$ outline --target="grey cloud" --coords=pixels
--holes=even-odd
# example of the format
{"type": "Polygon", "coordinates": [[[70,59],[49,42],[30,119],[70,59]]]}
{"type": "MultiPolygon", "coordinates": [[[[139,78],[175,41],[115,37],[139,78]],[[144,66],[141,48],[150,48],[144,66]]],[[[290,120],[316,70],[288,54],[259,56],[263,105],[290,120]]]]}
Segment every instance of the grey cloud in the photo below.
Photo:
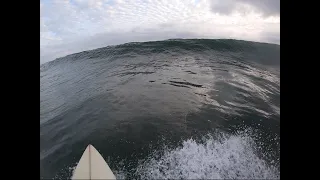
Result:
{"type": "Polygon", "coordinates": [[[273,32],[264,32],[260,34],[260,40],[264,42],[279,44],[280,44],[280,37],[279,33],[273,32]]]}
{"type": "Polygon", "coordinates": [[[212,1],[212,6],[211,8],[212,12],[217,13],[223,14],[226,15],[230,14],[234,10],[236,6],[236,2],[232,0],[220,0],[222,1],[217,2],[219,1],[212,1]]]}
{"type": "Polygon", "coordinates": [[[220,0],[218,1],[212,1],[211,8],[212,12],[227,15],[231,13],[240,5],[249,5],[255,9],[255,11],[262,13],[262,15],[267,16],[277,15],[278,17],[280,14],[280,0],[220,0]]]}

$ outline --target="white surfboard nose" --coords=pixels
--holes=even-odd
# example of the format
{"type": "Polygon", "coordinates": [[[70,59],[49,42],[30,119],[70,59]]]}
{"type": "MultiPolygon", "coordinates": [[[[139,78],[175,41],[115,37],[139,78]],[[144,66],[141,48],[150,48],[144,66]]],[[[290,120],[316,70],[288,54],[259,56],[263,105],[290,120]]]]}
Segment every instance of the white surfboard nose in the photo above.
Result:
{"type": "Polygon", "coordinates": [[[110,168],[105,161],[99,152],[90,144],[89,144],[85,150],[75,170],[73,175],[72,180],[83,179],[111,179],[116,179],[110,168]]]}

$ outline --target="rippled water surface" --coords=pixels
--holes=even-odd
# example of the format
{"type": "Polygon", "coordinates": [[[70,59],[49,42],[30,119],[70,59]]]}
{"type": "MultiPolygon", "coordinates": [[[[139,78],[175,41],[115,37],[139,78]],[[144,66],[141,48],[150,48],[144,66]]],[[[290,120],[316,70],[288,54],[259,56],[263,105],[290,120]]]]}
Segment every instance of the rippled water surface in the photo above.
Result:
{"type": "Polygon", "coordinates": [[[275,45],[233,40],[167,40],[158,42],[132,43],[87,51],[63,57],[40,66],[40,178],[71,178],[72,171],[87,145],[92,143],[102,155],[118,178],[158,179],[169,178],[197,179],[234,178],[270,178],[280,178],[280,45],[275,45]]]}

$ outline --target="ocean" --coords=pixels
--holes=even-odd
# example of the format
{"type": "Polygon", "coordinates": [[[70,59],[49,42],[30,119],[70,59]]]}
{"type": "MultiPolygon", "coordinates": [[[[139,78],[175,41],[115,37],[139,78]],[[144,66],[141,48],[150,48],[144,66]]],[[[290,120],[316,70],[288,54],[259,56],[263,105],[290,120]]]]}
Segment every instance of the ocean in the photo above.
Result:
{"type": "Polygon", "coordinates": [[[87,145],[92,144],[102,155],[118,179],[280,179],[280,45],[228,39],[172,39],[164,41],[135,42],[76,53],[40,65],[40,179],[71,179],[72,173],[87,145]]]}

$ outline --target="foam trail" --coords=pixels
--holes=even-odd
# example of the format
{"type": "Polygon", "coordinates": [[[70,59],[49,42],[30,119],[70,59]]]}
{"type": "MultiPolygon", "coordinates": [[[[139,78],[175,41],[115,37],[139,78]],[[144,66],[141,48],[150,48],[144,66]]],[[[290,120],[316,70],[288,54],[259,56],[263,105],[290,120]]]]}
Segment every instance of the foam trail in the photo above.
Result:
{"type": "MultiPolygon", "coordinates": [[[[217,133],[213,135],[208,135],[199,141],[193,139],[189,139],[182,142],[182,146],[172,149],[165,147],[160,150],[156,150],[153,154],[141,161],[135,170],[135,177],[138,179],[280,179],[280,173],[278,168],[279,164],[269,164],[264,160],[257,156],[257,152],[263,153],[263,156],[269,156],[268,152],[261,152],[262,148],[255,143],[254,138],[259,135],[247,129],[244,131],[239,131],[236,136],[222,133],[217,133]]],[[[126,177],[131,177],[129,171],[132,172],[132,170],[126,169],[124,162],[119,162],[117,170],[112,170],[117,178],[118,179],[126,179],[126,177]]],[[[69,172],[73,172],[76,166],[76,165],[71,168],[67,168],[69,172]]]]}
{"type": "Polygon", "coordinates": [[[165,148],[160,158],[155,158],[155,155],[148,160],[138,166],[136,173],[142,179],[280,179],[280,173],[275,166],[270,166],[263,160],[258,157],[255,153],[255,149],[253,139],[249,136],[241,135],[225,137],[219,140],[214,139],[212,136],[208,136],[203,143],[199,143],[192,139],[184,141],[182,147],[171,150],[165,148]]]}

